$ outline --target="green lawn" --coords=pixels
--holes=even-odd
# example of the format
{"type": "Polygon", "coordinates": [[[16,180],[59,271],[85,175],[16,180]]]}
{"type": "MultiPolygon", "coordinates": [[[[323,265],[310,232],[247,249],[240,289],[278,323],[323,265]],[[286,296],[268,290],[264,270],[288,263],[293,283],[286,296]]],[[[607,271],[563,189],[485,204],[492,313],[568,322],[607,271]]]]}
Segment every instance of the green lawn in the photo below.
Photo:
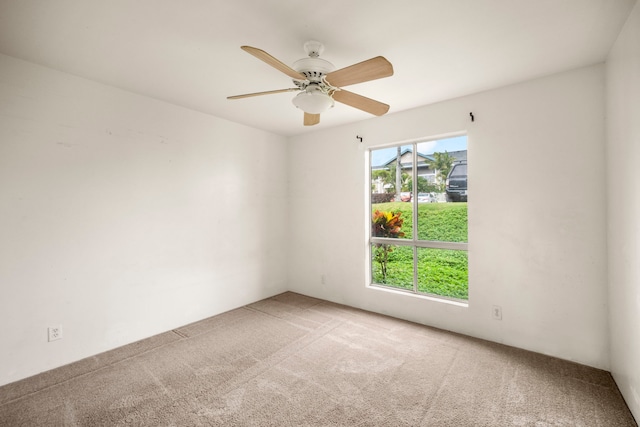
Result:
{"type": "MultiPolygon", "coordinates": [[[[418,264],[418,290],[421,292],[460,299],[468,300],[468,271],[467,252],[451,250],[426,248],[417,248],[418,264]]],[[[418,206],[418,239],[423,240],[432,240],[456,242],[467,242],[467,203],[423,203],[418,206]]],[[[378,262],[372,262],[372,272],[373,282],[403,289],[413,289],[413,247],[394,246],[388,257],[386,280],[383,284],[381,267],[378,262]]],[[[406,234],[404,238],[412,238],[412,215],[413,204],[404,202],[372,204],[372,211],[379,210],[384,211],[401,212],[404,219],[402,229],[406,234]]],[[[374,256],[377,249],[374,244],[372,249],[374,256]]]]}

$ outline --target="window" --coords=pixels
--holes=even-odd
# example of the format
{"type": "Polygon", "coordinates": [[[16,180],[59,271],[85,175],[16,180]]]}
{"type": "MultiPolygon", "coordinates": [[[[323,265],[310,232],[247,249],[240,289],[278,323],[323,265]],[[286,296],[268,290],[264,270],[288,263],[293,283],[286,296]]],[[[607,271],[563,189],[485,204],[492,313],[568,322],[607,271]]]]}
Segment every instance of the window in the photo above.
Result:
{"type": "Polygon", "coordinates": [[[388,287],[418,294],[434,295],[439,297],[458,300],[468,300],[467,175],[467,136],[463,135],[444,139],[430,140],[370,150],[370,178],[371,188],[370,225],[370,269],[371,285],[388,287]]]}

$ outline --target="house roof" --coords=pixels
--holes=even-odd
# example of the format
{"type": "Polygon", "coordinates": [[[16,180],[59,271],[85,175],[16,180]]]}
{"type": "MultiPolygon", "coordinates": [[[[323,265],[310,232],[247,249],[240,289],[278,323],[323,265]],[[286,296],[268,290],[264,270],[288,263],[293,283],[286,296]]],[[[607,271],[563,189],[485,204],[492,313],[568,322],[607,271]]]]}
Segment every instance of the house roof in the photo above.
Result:
{"type": "MultiPolygon", "coordinates": [[[[454,157],[456,161],[467,160],[467,150],[459,150],[457,151],[446,151],[450,156],[454,157]]],[[[430,154],[424,154],[417,151],[418,161],[418,165],[431,162],[436,159],[430,154]],[[419,160],[422,159],[422,162],[419,160]]],[[[391,158],[386,162],[378,166],[374,167],[374,169],[381,169],[389,167],[393,165],[396,161],[397,155],[391,158]]],[[[406,148],[401,151],[400,157],[402,158],[405,154],[412,153],[412,149],[406,148]]],[[[401,164],[407,164],[406,162],[401,164]]]]}
{"type": "MultiPolygon", "coordinates": [[[[420,163],[420,159],[422,159],[426,162],[430,162],[434,160],[435,159],[431,156],[427,155],[426,155],[419,152],[416,153],[419,158],[418,162],[420,163]]],[[[387,167],[396,162],[397,156],[398,155],[394,156],[386,162],[381,165],[382,167],[386,166],[387,167]]],[[[406,148],[401,151],[400,157],[402,158],[405,154],[412,153],[412,149],[406,148]]]]}

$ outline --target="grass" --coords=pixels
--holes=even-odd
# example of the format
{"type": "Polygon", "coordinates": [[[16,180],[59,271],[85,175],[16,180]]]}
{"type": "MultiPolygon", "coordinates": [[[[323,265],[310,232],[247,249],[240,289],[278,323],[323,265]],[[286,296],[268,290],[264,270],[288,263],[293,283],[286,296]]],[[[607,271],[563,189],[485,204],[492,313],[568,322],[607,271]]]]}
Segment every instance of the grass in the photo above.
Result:
{"type": "MultiPolygon", "coordinates": [[[[426,248],[417,248],[418,286],[419,292],[466,300],[468,296],[468,264],[466,251],[426,248]]],[[[454,242],[467,242],[467,203],[429,203],[418,205],[418,239],[454,242]]],[[[413,247],[401,246],[392,246],[387,266],[387,277],[383,284],[381,267],[379,263],[372,262],[372,282],[403,289],[413,290],[413,247]]],[[[401,229],[406,233],[405,239],[411,239],[413,230],[412,217],[413,204],[404,202],[391,202],[371,205],[373,210],[400,212],[405,220],[401,229]]],[[[380,250],[373,246],[372,251],[380,250]]]]}

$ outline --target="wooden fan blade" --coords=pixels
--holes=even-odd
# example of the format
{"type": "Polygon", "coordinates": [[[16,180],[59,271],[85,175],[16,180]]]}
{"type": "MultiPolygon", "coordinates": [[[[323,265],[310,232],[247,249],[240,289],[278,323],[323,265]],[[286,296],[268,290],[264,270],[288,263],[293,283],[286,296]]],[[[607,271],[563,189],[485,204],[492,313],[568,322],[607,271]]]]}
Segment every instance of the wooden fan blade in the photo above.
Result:
{"type": "Polygon", "coordinates": [[[306,77],[280,61],[261,49],[249,46],[241,46],[241,49],[251,54],[257,58],[287,75],[292,78],[298,80],[306,80],[306,77]]]}
{"type": "Polygon", "coordinates": [[[390,109],[389,105],[380,102],[354,93],[344,90],[338,90],[333,93],[333,98],[334,100],[369,113],[378,116],[384,115],[390,109]]]}
{"type": "Polygon", "coordinates": [[[352,65],[330,73],[326,75],[326,79],[333,87],[341,87],[387,77],[393,75],[393,68],[391,63],[381,55],[374,58],[352,65]]]}
{"type": "Polygon", "coordinates": [[[320,121],[320,114],[312,114],[304,112],[304,126],[310,126],[318,124],[320,121]]]}
{"type": "Polygon", "coordinates": [[[301,89],[297,88],[287,88],[289,89],[284,89],[261,92],[245,94],[232,96],[227,97],[227,99],[238,99],[257,96],[272,94],[288,92],[298,91],[301,89]]]}

